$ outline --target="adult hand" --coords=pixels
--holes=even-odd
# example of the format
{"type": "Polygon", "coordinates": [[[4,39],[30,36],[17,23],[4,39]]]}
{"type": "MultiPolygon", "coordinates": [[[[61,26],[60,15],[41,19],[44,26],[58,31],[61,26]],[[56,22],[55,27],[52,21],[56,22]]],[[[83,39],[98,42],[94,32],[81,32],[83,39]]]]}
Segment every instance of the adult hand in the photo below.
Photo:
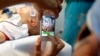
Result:
{"type": "Polygon", "coordinates": [[[60,12],[62,8],[61,4],[63,0],[42,0],[42,1],[35,3],[33,3],[34,6],[39,13],[38,14],[40,17],[41,19],[41,17],[46,10],[47,12],[47,10],[52,12],[56,18],[59,16],[59,12],[60,12]]]}
{"type": "Polygon", "coordinates": [[[34,55],[32,56],[55,56],[61,51],[64,46],[64,44],[59,38],[55,37],[48,36],[48,37],[50,40],[52,44],[51,45],[49,49],[50,50],[42,51],[41,50],[41,42],[42,42],[41,38],[38,39],[36,43],[34,51],[34,55]]]}

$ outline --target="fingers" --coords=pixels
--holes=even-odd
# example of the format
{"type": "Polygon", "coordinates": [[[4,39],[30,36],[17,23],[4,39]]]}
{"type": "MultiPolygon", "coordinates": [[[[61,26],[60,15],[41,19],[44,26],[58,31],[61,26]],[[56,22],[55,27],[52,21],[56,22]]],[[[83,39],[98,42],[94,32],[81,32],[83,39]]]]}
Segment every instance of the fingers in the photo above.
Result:
{"type": "Polygon", "coordinates": [[[58,7],[57,5],[58,14],[60,12],[62,8],[61,3],[62,5],[63,0],[57,0],[57,3],[58,7]]]}
{"type": "MultiPolygon", "coordinates": [[[[57,6],[48,7],[44,7],[47,5],[43,6],[38,4],[33,4],[36,9],[38,12],[39,18],[42,19],[42,17],[43,13],[47,10],[51,11],[56,18],[59,16],[59,13],[61,10],[62,9],[61,4],[58,3],[58,5],[56,1],[57,6]]],[[[51,2],[51,1],[50,0],[50,2],[51,2]]],[[[49,5],[48,4],[48,6],[49,6],[49,5]]]]}
{"type": "Polygon", "coordinates": [[[51,46],[47,53],[47,55],[52,56],[56,56],[62,49],[65,45],[64,44],[60,39],[60,38],[49,36],[47,37],[49,38],[51,42],[51,46]]]}
{"type": "Polygon", "coordinates": [[[51,46],[49,50],[47,51],[49,51],[47,55],[50,55],[51,56],[55,54],[54,50],[55,51],[56,51],[57,45],[57,43],[54,37],[50,36],[47,37],[49,38],[51,42],[51,46]]]}
{"type": "Polygon", "coordinates": [[[59,14],[59,12],[58,7],[56,8],[51,10],[56,18],[58,18],[59,14]]]}
{"type": "Polygon", "coordinates": [[[66,45],[59,39],[61,38],[55,37],[56,40],[58,44],[57,47],[57,48],[58,53],[61,49],[62,51],[62,48],[66,45]]]}
{"type": "Polygon", "coordinates": [[[36,16],[38,20],[41,20],[42,18],[43,12],[38,10],[37,12],[37,16],[36,16]]]}
{"type": "Polygon", "coordinates": [[[58,13],[60,13],[62,9],[62,8],[61,4],[58,4],[58,13]]]}
{"type": "Polygon", "coordinates": [[[33,55],[36,56],[40,56],[41,54],[41,38],[38,38],[38,39],[35,44],[35,46],[33,55]]]}

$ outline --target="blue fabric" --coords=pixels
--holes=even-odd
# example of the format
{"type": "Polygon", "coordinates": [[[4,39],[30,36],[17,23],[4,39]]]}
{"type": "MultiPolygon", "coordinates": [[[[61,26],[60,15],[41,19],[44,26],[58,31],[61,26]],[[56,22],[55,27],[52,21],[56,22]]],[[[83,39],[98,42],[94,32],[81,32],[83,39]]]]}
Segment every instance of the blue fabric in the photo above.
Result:
{"type": "MultiPolygon", "coordinates": [[[[67,42],[73,47],[77,36],[79,31],[81,27],[84,23],[86,19],[86,16],[87,12],[91,6],[92,4],[92,2],[82,2],[84,1],[80,2],[82,1],[77,2],[77,0],[74,1],[74,0],[73,1],[73,2],[67,4],[65,11],[65,19],[64,26],[63,37],[62,35],[64,41],[65,40],[67,42]]],[[[87,0],[87,1],[88,1],[89,0],[87,0]]]]}

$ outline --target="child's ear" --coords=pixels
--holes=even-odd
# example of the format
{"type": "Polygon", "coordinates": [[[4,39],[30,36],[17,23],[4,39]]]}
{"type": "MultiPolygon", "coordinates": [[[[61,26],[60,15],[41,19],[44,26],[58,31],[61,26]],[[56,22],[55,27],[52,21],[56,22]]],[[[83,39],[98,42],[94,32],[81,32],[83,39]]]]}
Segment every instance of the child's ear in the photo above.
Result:
{"type": "Polygon", "coordinates": [[[30,19],[29,22],[31,26],[36,26],[37,24],[36,20],[34,19],[30,19]]]}

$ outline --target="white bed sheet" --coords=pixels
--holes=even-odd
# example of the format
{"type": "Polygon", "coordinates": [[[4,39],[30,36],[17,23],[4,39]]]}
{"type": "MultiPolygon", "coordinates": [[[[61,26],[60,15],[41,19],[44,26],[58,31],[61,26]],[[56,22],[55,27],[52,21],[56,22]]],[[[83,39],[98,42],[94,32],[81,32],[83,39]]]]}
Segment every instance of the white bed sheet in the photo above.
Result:
{"type": "MultiPolygon", "coordinates": [[[[7,41],[1,44],[0,45],[0,56],[31,56],[31,52],[32,53],[34,48],[34,44],[36,41],[38,37],[39,36],[31,36],[29,37],[17,40],[11,41],[7,41]]],[[[65,44],[65,46],[59,54],[58,56],[71,56],[72,54],[72,47],[70,45],[63,41],[65,44]]]]}

